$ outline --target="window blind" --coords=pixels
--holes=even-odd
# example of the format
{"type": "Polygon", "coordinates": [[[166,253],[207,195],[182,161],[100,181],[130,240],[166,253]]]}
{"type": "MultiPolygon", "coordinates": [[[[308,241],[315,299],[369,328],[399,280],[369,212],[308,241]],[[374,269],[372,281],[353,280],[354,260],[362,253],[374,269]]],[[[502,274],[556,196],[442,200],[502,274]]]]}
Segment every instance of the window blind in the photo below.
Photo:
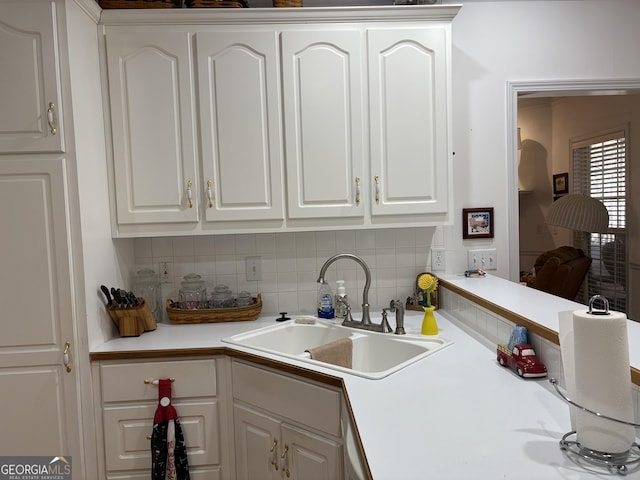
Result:
{"type": "Polygon", "coordinates": [[[626,215],[627,193],[627,163],[626,132],[622,130],[572,143],[573,193],[584,193],[601,201],[609,212],[609,233],[590,233],[576,232],[574,236],[575,246],[584,250],[593,260],[587,279],[587,296],[602,295],[608,299],[611,309],[626,312],[627,308],[626,279],[626,242],[627,224],[626,215]]]}

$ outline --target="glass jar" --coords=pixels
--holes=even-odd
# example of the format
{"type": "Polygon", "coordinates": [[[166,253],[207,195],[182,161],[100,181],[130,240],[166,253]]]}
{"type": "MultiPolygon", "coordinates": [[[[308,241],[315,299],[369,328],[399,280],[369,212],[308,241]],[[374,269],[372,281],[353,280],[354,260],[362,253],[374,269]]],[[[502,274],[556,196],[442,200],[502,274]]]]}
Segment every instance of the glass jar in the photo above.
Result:
{"type": "Polygon", "coordinates": [[[231,291],[228,286],[224,285],[216,285],[209,301],[210,307],[215,308],[228,308],[234,306],[234,299],[231,291]]]}
{"type": "Polygon", "coordinates": [[[191,273],[184,276],[181,285],[182,287],[179,292],[179,303],[181,308],[190,310],[207,307],[206,303],[207,295],[203,280],[199,274],[191,273]]]}
{"type": "Polygon", "coordinates": [[[248,306],[253,304],[254,300],[250,292],[246,291],[241,291],[238,295],[236,301],[236,306],[240,307],[243,306],[248,306]]]}
{"type": "Polygon", "coordinates": [[[159,276],[155,271],[149,268],[144,268],[135,272],[133,282],[134,286],[133,290],[136,296],[144,299],[148,305],[157,323],[161,320],[162,305],[161,294],[161,286],[159,276]]]}

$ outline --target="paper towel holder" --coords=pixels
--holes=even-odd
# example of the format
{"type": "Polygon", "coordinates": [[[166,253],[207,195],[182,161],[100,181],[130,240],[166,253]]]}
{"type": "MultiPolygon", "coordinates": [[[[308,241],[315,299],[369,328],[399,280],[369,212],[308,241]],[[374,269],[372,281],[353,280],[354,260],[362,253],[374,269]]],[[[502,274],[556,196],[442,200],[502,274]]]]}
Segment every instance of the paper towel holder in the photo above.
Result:
{"type": "MultiPolygon", "coordinates": [[[[612,470],[621,475],[626,475],[630,466],[636,466],[640,465],[640,445],[634,442],[629,450],[625,452],[612,454],[589,449],[582,446],[576,441],[568,440],[569,437],[576,434],[575,430],[565,434],[560,441],[560,449],[567,452],[578,456],[594,464],[605,467],[611,471],[612,470]]],[[[548,380],[554,387],[559,396],[568,403],[586,412],[604,419],[639,428],[640,424],[617,419],[589,409],[575,402],[560,391],[556,377],[548,380]]]]}
{"type": "Polygon", "coordinates": [[[589,301],[589,305],[588,314],[597,315],[609,315],[609,303],[605,296],[599,295],[593,295],[589,301]],[[594,311],[593,306],[596,300],[601,300],[604,305],[604,310],[600,310],[594,311]]]}

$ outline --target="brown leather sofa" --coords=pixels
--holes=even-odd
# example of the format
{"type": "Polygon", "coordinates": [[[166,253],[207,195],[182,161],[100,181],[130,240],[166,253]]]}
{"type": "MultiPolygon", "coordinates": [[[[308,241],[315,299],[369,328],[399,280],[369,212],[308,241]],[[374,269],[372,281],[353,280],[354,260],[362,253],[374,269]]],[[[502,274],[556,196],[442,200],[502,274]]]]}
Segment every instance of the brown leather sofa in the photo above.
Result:
{"type": "Polygon", "coordinates": [[[577,294],[584,279],[589,269],[592,259],[585,255],[584,251],[570,246],[564,246],[545,252],[538,257],[534,265],[535,278],[531,279],[528,286],[568,299],[573,300],[577,294]]]}

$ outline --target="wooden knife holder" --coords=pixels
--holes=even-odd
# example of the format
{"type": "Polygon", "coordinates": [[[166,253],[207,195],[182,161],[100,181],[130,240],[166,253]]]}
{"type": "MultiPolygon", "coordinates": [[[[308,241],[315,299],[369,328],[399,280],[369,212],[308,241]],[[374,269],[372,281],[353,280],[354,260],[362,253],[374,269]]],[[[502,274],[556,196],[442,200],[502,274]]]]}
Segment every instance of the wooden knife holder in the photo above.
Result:
{"type": "Polygon", "coordinates": [[[139,305],[135,307],[120,307],[116,304],[107,305],[107,310],[119,331],[121,337],[138,336],[147,331],[151,331],[157,329],[157,324],[147,302],[142,298],[138,298],[139,305]]]}

